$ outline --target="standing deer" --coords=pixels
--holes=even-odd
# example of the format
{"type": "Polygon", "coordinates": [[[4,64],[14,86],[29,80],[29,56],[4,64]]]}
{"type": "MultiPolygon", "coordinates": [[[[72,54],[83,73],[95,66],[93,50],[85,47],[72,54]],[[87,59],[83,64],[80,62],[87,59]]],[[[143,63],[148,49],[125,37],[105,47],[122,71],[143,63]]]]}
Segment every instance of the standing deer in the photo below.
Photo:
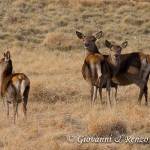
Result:
{"type": "Polygon", "coordinates": [[[127,42],[122,43],[120,46],[116,45],[112,45],[109,41],[106,40],[105,42],[106,46],[110,48],[110,54],[106,59],[103,55],[99,54],[91,54],[86,57],[83,67],[82,73],[85,79],[92,84],[93,87],[94,85],[93,92],[92,90],[93,94],[91,92],[91,104],[93,100],[95,102],[97,90],[99,87],[100,97],[102,101],[102,88],[106,88],[106,89],[108,93],[108,97],[107,102],[109,106],[111,106],[110,95],[110,86],[114,87],[115,86],[112,82],[112,86],[111,83],[111,78],[117,74],[120,66],[120,57],[122,48],[124,48],[127,46],[127,42]],[[90,71],[91,72],[85,72],[84,65],[87,65],[90,71]],[[90,75],[90,79],[88,78],[90,75]]]}
{"type": "MultiPolygon", "coordinates": [[[[127,41],[123,42],[120,46],[118,45],[113,45],[108,41],[106,39],[105,44],[109,49],[110,47],[110,53],[107,57],[105,56],[104,55],[105,60],[109,67],[109,75],[110,73],[109,77],[110,75],[109,79],[112,79],[118,72],[120,68],[120,60],[121,52],[124,47],[125,49],[128,43],[127,41]]],[[[99,78],[100,84],[100,88],[99,88],[101,100],[102,98],[102,88],[105,88],[106,86],[106,81],[107,79],[104,80],[104,79],[99,78]]],[[[116,92],[115,93],[115,102],[117,103],[116,97],[117,95],[117,85],[113,81],[113,79],[111,83],[112,85],[110,86],[115,87],[116,92]]],[[[98,65],[98,62],[97,63],[98,65]]]]}
{"type": "MultiPolygon", "coordinates": [[[[108,58],[107,58],[110,63],[106,62],[106,60],[99,52],[97,47],[95,43],[97,39],[101,37],[102,33],[102,31],[96,34],[96,36],[85,36],[81,33],[77,31],[76,32],[78,38],[82,39],[84,43],[84,48],[85,46],[87,56],[82,67],[82,74],[85,80],[89,83],[91,94],[91,105],[93,100],[94,101],[95,101],[97,94],[97,90],[99,87],[100,96],[102,100],[101,91],[101,89],[99,84],[98,81],[100,79],[101,75],[103,79],[101,85],[103,87],[107,87],[108,95],[108,104],[111,105],[110,102],[110,78],[114,75],[112,74],[116,74],[120,63],[119,59],[122,48],[123,47],[125,48],[127,44],[127,42],[124,42],[121,46],[111,45],[111,43],[107,41],[106,42],[107,45],[110,49],[111,47],[111,53],[108,58]],[[102,76],[102,74],[103,74],[105,75],[102,76]]],[[[116,88],[116,93],[117,93],[117,85],[112,82],[111,81],[111,86],[116,88]]],[[[116,95],[118,94],[114,94],[116,95]]]]}
{"type": "Polygon", "coordinates": [[[147,98],[148,92],[147,94],[148,89],[147,84],[149,76],[150,70],[150,55],[149,55],[142,53],[138,52],[134,52],[134,53],[125,54],[121,55],[120,60],[120,67],[118,72],[112,79],[112,81],[118,85],[126,85],[135,84],[140,88],[139,99],[138,97],[139,104],[141,104],[141,100],[144,93],[145,96],[145,104],[147,107],[148,103],[147,98]]]}
{"type": "MultiPolygon", "coordinates": [[[[102,35],[102,31],[99,32],[95,35],[97,36],[85,36],[83,33],[76,31],[76,34],[78,38],[83,40],[84,47],[86,52],[86,54],[87,58],[90,54],[93,54],[93,58],[98,59],[100,64],[100,61],[104,62],[104,58],[99,52],[97,47],[95,43],[97,39],[99,39],[102,35]],[[94,55],[97,55],[97,57],[94,57],[94,55]],[[101,57],[102,59],[99,58],[101,57]]],[[[89,65],[88,58],[87,59],[86,58],[82,67],[82,74],[84,78],[88,83],[90,88],[91,98],[91,106],[92,104],[92,100],[93,102],[96,98],[97,94],[97,86],[95,84],[100,76],[101,76],[101,69],[100,71],[101,66],[98,64],[96,65],[95,63],[95,67],[96,67],[98,71],[95,75],[96,77],[95,76],[95,81],[93,81],[92,73],[89,65]],[[99,76],[98,74],[99,72],[99,76]]],[[[89,61],[91,59],[90,57],[89,61]]],[[[92,58],[92,55],[91,56],[92,58]]]]}
{"type": "MultiPolygon", "coordinates": [[[[107,102],[109,106],[111,106],[110,99],[110,72],[109,68],[108,63],[106,63],[104,56],[100,54],[96,53],[95,54],[91,54],[86,57],[84,63],[82,67],[82,74],[85,80],[89,83],[91,95],[91,105],[92,107],[92,102],[94,102],[97,96],[97,91],[98,87],[100,89],[105,85],[106,88],[108,93],[108,97],[107,102]],[[104,82],[99,82],[102,81],[104,82]]],[[[102,101],[101,89],[100,92],[100,97],[102,101]]]]}
{"type": "Polygon", "coordinates": [[[5,54],[4,52],[4,59],[3,57],[0,61],[0,81],[1,95],[4,100],[6,109],[7,116],[7,120],[9,116],[9,103],[11,103],[13,104],[14,116],[14,124],[15,122],[16,114],[18,118],[18,103],[22,102],[23,104],[23,111],[26,118],[27,107],[28,97],[30,86],[30,82],[28,78],[25,74],[21,73],[12,73],[13,65],[12,67],[12,62],[10,58],[10,53],[9,51],[5,54]]]}
{"type": "MultiPolygon", "coordinates": [[[[138,100],[140,104],[143,94],[145,95],[145,104],[148,105],[147,97],[148,93],[147,94],[148,89],[147,84],[149,76],[150,70],[150,55],[138,52],[134,52],[132,53],[126,54],[122,54],[120,57],[120,66],[116,74],[111,80],[111,87],[115,87],[116,90],[115,94],[115,98],[116,100],[117,92],[117,86],[120,85],[126,85],[135,84],[140,88],[140,92],[138,100]]],[[[92,36],[85,36],[81,33],[77,31],[76,32],[77,36],[81,39],[83,39],[83,41],[87,55],[92,54],[96,54],[94,53],[100,54],[95,44],[96,38],[92,36]],[[90,48],[88,48],[89,44],[91,44],[90,48]]],[[[89,66],[88,68],[88,64],[84,63],[82,67],[82,72],[83,76],[90,84],[92,90],[90,92],[94,94],[90,94],[94,101],[95,100],[97,91],[97,88],[93,85],[91,83],[91,72],[89,66]],[[83,72],[87,73],[86,74],[86,76],[85,76],[83,72]],[[94,90],[95,92],[93,93],[94,90]]],[[[106,60],[108,57],[108,55],[103,55],[106,60]]],[[[97,66],[99,65],[97,62],[97,66]]],[[[104,84],[103,89],[105,86],[104,84]]]]}
{"type": "Polygon", "coordinates": [[[95,36],[86,36],[80,32],[76,31],[76,34],[78,38],[83,40],[84,47],[86,51],[86,56],[88,56],[88,55],[97,53],[100,54],[98,49],[95,43],[102,35],[102,31],[98,32],[95,36]]]}

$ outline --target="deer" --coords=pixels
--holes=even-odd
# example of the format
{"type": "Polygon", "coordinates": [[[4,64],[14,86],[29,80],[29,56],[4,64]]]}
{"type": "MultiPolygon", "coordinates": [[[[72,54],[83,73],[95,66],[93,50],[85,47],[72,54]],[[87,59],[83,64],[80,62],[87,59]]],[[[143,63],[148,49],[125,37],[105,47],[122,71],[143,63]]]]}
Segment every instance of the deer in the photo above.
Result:
{"type": "MultiPolygon", "coordinates": [[[[97,91],[98,87],[100,89],[105,85],[107,92],[107,103],[109,107],[111,106],[110,97],[110,72],[109,68],[108,63],[106,63],[104,56],[100,54],[96,53],[95,54],[91,54],[86,57],[84,61],[84,63],[82,67],[82,74],[84,78],[88,83],[90,87],[91,99],[91,107],[92,105],[92,104],[95,100],[97,96],[97,91]],[[102,81],[104,82],[99,82],[102,81]]],[[[102,95],[101,90],[99,90],[101,101],[102,103],[102,95]]]]}
{"type": "MultiPolygon", "coordinates": [[[[111,83],[109,87],[109,88],[111,87],[115,87],[115,104],[117,104],[117,98],[116,100],[117,92],[118,85],[116,85],[116,83],[111,79],[119,72],[120,66],[120,59],[122,50],[126,48],[128,44],[128,42],[126,41],[124,42],[120,45],[115,45],[111,44],[108,40],[105,40],[105,46],[109,48],[110,50],[110,52],[108,56],[106,57],[105,55],[104,58],[105,60],[108,65],[109,69],[109,79],[111,83]]],[[[108,78],[105,78],[105,81],[102,77],[102,80],[101,78],[97,79],[99,80],[100,86],[99,90],[101,101],[102,99],[102,88],[105,88],[106,86],[106,80],[108,80],[108,78]]],[[[110,98],[110,94],[109,92],[109,96],[110,98]]],[[[99,62],[96,63],[99,64],[99,62]]]]}
{"type": "MultiPolygon", "coordinates": [[[[88,56],[90,56],[89,59],[90,60],[93,58],[98,59],[99,61],[98,60],[99,64],[101,61],[104,62],[104,56],[100,54],[98,49],[95,43],[102,35],[102,31],[98,32],[95,36],[86,36],[82,33],[78,31],[76,31],[76,34],[79,39],[82,39],[84,45],[86,56],[84,63],[82,66],[82,75],[85,80],[86,80],[89,85],[90,89],[91,101],[91,105],[92,107],[92,102],[94,102],[97,96],[97,92],[98,86],[96,83],[98,79],[99,77],[100,79],[101,73],[101,68],[100,70],[101,66],[98,64],[94,64],[95,68],[97,68],[95,76],[95,80],[94,78],[94,74],[92,78],[92,70],[93,70],[94,73],[94,69],[90,69],[92,66],[90,66],[88,60],[88,56]],[[92,56],[91,54],[93,54],[93,57],[92,56]],[[99,72],[99,76],[98,74],[99,72]]],[[[97,63],[97,60],[96,61],[97,63]]],[[[101,95],[100,96],[101,98],[101,95]]]]}
{"type": "MultiPolygon", "coordinates": [[[[122,48],[124,48],[127,46],[127,42],[122,43],[121,46],[115,45],[111,45],[111,43],[110,42],[106,40],[105,42],[108,48],[109,47],[111,50],[111,52],[106,61],[106,58],[99,52],[97,47],[95,43],[97,39],[101,37],[102,33],[102,31],[99,32],[95,35],[97,36],[85,36],[80,32],[76,31],[77,37],[83,40],[85,49],[86,49],[86,54],[87,56],[82,67],[82,74],[85,80],[89,83],[91,94],[91,106],[93,100],[94,102],[97,96],[97,90],[99,87],[99,91],[101,100],[102,100],[102,95],[101,93],[102,87],[106,89],[108,93],[108,97],[107,102],[109,106],[111,106],[110,97],[110,86],[113,87],[115,87],[117,93],[117,85],[110,81],[113,75],[117,73],[118,68],[120,64],[120,60],[119,59],[121,52],[122,48]],[[99,85],[98,81],[101,77],[102,79],[102,83],[100,84],[99,85]]],[[[117,96],[116,92],[115,94],[115,98],[117,96]]]]}
{"type": "Polygon", "coordinates": [[[118,72],[112,79],[113,82],[118,85],[122,85],[124,86],[133,84],[137,85],[140,89],[140,91],[138,99],[139,104],[141,104],[142,97],[144,94],[145,98],[145,104],[147,107],[148,103],[148,88],[147,83],[149,78],[150,68],[150,55],[144,53],[138,52],[132,52],[134,53],[125,54],[121,55],[120,60],[121,60],[120,65],[119,71],[118,72]]]}
{"type": "MultiPolygon", "coordinates": [[[[150,70],[150,55],[144,53],[138,52],[132,52],[134,53],[124,54],[120,55],[120,64],[118,70],[117,68],[117,73],[112,77],[111,82],[111,87],[115,87],[116,91],[115,92],[115,100],[117,104],[116,96],[117,98],[117,89],[118,85],[127,86],[125,85],[136,84],[140,89],[140,91],[138,100],[139,104],[141,104],[141,100],[143,95],[145,95],[145,104],[147,107],[148,103],[147,98],[148,92],[147,94],[148,89],[147,84],[149,76],[150,70]]],[[[97,47],[95,43],[96,41],[96,37],[92,36],[84,36],[84,34],[80,32],[76,31],[77,37],[83,40],[84,48],[85,46],[86,55],[93,54],[100,54],[97,47]],[[89,44],[91,44],[90,48],[88,48],[89,46],[89,44]]],[[[87,79],[85,75],[83,75],[84,79],[90,82],[91,74],[91,72],[89,68],[88,69],[88,64],[84,63],[82,67],[82,75],[84,71],[85,73],[86,71],[87,77],[87,79]]],[[[93,84],[91,87],[96,90],[91,90],[91,94],[94,91],[95,91],[92,97],[93,97],[93,101],[94,101],[96,97],[97,89],[93,84]]],[[[110,44],[105,45],[109,48],[113,46],[110,44]]],[[[103,55],[106,60],[108,59],[108,55],[103,55]]],[[[101,88],[105,88],[105,84],[104,86],[101,88]]],[[[101,94],[100,88],[99,91],[101,94]]],[[[96,64],[99,65],[99,63],[96,64]]]]}
{"type": "Polygon", "coordinates": [[[27,108],[28,96],[30,88],[30,81],[28,77],[23,73],[12,73],[13,70],[12,61],[10,57],[10,53],[8,50],[5,54],[4,52],[4,59],[3,57],[0,61],[0,84],[1,96],[4,102],[6,110],[7,119],[8,121],[9,113],[9,105],[10,103],[13,104],[13,109],[14,113],[13,117],[14,123],[15,125],[15,123],[16,115],[18,119],[18,104],[22,102],[23,106],[23,112],[26,119],[27,108]]]}

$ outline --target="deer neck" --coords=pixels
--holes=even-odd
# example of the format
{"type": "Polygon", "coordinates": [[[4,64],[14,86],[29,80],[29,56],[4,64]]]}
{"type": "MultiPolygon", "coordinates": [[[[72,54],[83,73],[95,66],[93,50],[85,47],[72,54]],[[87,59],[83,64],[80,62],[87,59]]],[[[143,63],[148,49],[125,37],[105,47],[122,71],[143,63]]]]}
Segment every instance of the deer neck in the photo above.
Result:
{"type": "Polygon", "coordinates": [[[109,66],[110,64],[110,68],[112,71],[113,76],[114,75],[118,73],[120,66],[120,57],[118,60],[114,59],[111,55],[109,55],[108,60],[109,66]]]}
{"type": "Polygon", "coordinates": [[[0,94],[3,98],[4,94],[4,91],[3,90],[5,86],[5,85],[4,82],[5,84],[5,79],[7,76],[4,72],[3,74],[0,70],[0,94]]]}
{"type": "Polygon", "coordinates": [[[0,68],[0,86],[1,88],[4,80],[8,75],[12,74],[12,68],[13,70],[12,65],[12,63],[10,63],[10,65],[6,68],[0,68]]]}
{"type": "Polygon", "coordinates": [[[3,82],[3,81],[6,76],[2,70],[0,72],[0,90],[1,90],[3,82]]]}
{"type": "Polygon", "coordinates": [[[94,50],[85,49],[86,51],[86,56],[90,55],[91,54],[99,53],[97,46],[95,45],[93,49],[94,50]]]}

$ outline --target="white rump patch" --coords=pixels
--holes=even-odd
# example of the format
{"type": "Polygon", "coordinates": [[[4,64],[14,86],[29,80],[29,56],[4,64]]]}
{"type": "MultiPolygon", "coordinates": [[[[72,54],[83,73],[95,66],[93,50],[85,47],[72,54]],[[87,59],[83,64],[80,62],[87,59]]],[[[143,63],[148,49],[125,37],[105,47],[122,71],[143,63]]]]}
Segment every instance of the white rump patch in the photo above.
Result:
{"type": "Polygon", "coordinates": [[[25,85],[25,80],[22,80],[21,84],[20,93],[21,91],[21,95],[22,97],[26,86],[25,85]]]}
{"type": "Polygon", "coordinates": [[[148,75],[150,71],[150,64],[148,64],[146,58],[144,58],[141,63],[140,76],[144,82],[146,82],[146,78],[148,75]]]}
{"type": "Polygon", "coordinates": [[[101,69],[100,63],[99,61],[97,65],[96,63],[96,68],[98,76],[98,78],[100,78],[102,74],[101,69]]]}

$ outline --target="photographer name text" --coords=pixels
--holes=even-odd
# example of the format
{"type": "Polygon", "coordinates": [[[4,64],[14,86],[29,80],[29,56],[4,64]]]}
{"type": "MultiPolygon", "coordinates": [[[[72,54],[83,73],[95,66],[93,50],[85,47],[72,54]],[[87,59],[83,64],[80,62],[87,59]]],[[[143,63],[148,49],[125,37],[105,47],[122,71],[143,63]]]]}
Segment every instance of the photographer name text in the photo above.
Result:
{"type": "Polygon", "coordinates": [[[112,136],[108,137],[97,137],[81,136],[76,137],[71,135],[70,135],[68,136],[67,137],[67,141],[71,143],[73,143],[77,142],[79,146],[80,145],[81,145],[85,143],[113,143],[111,142],[118,143],[122,143],[123,141],[130,144],[138,143],[138,144],[142,143],[140,144],[148,144],[149,142],[149,138],[145,137],[137,137],[125,136],[121,135],[117,137],[113,138],[112,136]]]}

